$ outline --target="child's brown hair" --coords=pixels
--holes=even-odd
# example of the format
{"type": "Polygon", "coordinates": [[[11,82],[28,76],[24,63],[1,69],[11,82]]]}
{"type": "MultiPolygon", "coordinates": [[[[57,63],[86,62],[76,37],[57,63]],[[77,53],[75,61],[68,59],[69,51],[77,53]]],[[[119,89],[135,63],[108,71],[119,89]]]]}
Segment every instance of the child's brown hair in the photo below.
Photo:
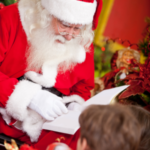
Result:
{"type": "Polygon", "coordinates": [[[129,106],[129,107],[133,113],[133,114],[137,119],[139,122],[141,126],[141,136],[138,148],[136,149],[139,150],[150,150],[150,112],[139,106],[134,106],[133,105],[129,106]]]}
{"type": "Polygon", "coordinates": [[[81,136],[80,134],[81,142],[85,138],[90,149],[91,150],[136,150],[140,137],[140,127],[138,122],[129,109],[125,108],[128,106],[123,106],[118,104],[116,105],[93,105],[84,110],[80,116],[79,120],[80,124],[80,130],[81,136]]]}

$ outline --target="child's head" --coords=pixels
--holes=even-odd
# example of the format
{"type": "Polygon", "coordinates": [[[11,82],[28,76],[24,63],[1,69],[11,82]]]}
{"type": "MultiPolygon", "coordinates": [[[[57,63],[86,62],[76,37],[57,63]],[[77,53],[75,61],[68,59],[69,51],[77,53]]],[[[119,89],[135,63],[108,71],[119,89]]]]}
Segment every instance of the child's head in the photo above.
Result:
{"type": "Polygon", "coordinates": [[[127,109],[126,110],[127,106],[117,105],[92,105],[83,111],[79,118],[80,126],[80,138],[78,142],[78,145],[77,150],[129,150],[136,150],[139,141],[140,135],[140,127],[138,122],[129,109],[127,109]]]}
{"type": "Polygon", "coordinates": [[[141,126],[141,136],[139,146],[137,150],[150,150],[150,112],[149,112],[141,107],[131,105],[131,106],[128,107],[132,110],[134,116],[136,117],[139,122],[141,126]]]}

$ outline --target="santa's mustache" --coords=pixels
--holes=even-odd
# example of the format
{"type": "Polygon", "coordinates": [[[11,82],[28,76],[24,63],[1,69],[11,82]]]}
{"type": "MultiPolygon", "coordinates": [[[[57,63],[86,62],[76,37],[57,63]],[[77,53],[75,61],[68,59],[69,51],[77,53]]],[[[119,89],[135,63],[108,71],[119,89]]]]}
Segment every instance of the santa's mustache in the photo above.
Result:
{"type": "Polygon", "coordinates": [[[68,41],[61,35],[55,35],[54,40],[55,42],[55,40],[59,40],[59,41],[64,44],[68,41]]]}

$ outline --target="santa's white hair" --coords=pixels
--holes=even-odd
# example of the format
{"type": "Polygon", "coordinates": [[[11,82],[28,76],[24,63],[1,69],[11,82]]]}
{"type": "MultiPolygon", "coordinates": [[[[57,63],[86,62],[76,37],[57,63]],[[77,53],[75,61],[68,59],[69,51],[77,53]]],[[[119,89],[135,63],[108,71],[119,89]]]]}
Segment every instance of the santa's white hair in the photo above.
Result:
{"type": "Polygon", "coordinates": [[[59,65],[59,70],[63,71],[63,72],[74,67],[76,63],[80,63],[80,58],[75,58],[77,55],[77,50],[83,50],[87,52],[89,51],[89,47],[91,44],[93,40],[94,34],[92,30],[92,23],[88,25],[85,25],[85,29],[84,27],[81,32],[83,37],[79,38],[75,38],[70,41],[66,41],[64,37],[60,35],[55,35],[53,27],[51,24],[52,17],[46,9],[42,7],[41,2],[41,0],[22,0],[18,3],[23,6],[28,8],[25,13],[25,19],[24,17],[25,24],[25,28],[27,35],[27,36],[29,43],[29,48],[26,54],[27,58],[27,70],[30,70],[34,68],[35,71],[39,71],[44,63],[44,62],[49,61],[50,66],[51,65],[59,65]],[[54,42],[58,39],[65,44],[63,44],[54,42]]]}

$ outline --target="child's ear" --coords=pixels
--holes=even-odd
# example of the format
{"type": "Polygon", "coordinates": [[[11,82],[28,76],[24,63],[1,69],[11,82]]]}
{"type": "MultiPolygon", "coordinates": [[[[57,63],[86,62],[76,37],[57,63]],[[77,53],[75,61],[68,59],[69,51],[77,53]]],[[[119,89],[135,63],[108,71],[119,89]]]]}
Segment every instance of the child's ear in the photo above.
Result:
{"type": "Polygon", "coordinates": [[[81,150],[90,150],[90,149],[88,145],[87,141],[84,137],[81,144],[81,150]]]}

